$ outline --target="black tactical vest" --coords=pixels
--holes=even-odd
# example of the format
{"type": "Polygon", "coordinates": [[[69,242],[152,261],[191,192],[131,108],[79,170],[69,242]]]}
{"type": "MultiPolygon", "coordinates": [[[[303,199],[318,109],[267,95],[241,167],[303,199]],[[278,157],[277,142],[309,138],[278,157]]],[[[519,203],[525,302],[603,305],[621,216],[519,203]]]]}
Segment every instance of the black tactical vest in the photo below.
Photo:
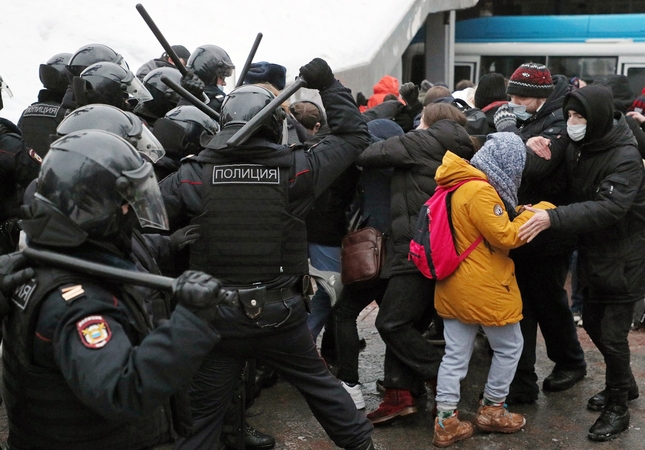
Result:
{"type": "MultiPolygon", "coordinates": [[[[137,420],[126,419],[120,420],[107,419],[84,404],[75,396],[60,372],[34,364],[32,351],[36,325],[43,301],[56,288],[67,283],[84,282],[79,275],[59,270],[42,268],[36,271],[35,282],[31,281],[17,289],[11,301],[11,311],[3,323],[3,388],[2,397],[6,405],[10,433],[8,442],[11,448],[21,449],[86,450],[140,449],[171,441],[168,411],[161,407],[137,420]]],[[[124,292],[118,292],[118,298],[130,305],[134,300],[124,292]]],[[[138,337],[139,343],[145,332],[138,337]]]]}
{"type": "Polygon", "coordinates": [[[270,167],[258,164],[204,164],[202,177],[203,195],[203,213],[190,222],[200,224],[201,239],[190,248],[190,269],[204,271],[230,284],[245,285],[273,280],[279,277],[298,276],[308,273],[306,233],[305,221],[289,212],[289,167],[270,167]]]}
{"type": "Polygon", "coordinates": [[[51,141],[50,135],[56,135],[56,129],[65,116],[66,109],[61,107],[60,103],[51,102],[40,102],[32,104],[24,111],[17,124],[21,131],[24,139],[28,146],[34,149],[42,158],[47,154],[51,141]]]}

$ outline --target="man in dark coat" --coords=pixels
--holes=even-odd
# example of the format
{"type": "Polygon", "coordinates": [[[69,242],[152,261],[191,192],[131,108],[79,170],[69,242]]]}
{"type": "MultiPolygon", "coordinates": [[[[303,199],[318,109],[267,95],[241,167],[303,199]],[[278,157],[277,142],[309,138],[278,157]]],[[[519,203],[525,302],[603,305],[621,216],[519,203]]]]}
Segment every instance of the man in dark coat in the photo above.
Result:
{"type": "MultiPolygon", "coordinates": [[[[586,365],[564,287],[572,252],[575,247],[575,236],[569,233],[547,232],[535,241],[510,252],[515,264],[517,279],[523,302],[523,318],[520,322],[524,339],[522,355],[506,402],[511,404],[536,402],[539,391],[535,369],[537,332],[538,326],[544,338],[548,356],[555,364],[551,374],[543,380],[543,390],[548,391],[562,391],[570,388],[586,375],[586,365]]],[[[572,89],[565,76],[557,75],[552,78],[545,65],[531,63],[520,65],[510,78],[507,91],[511,98],[509,104],[500,107],[494,117],[497,131],[510,131],[519,134],[527,145],[527,157],[518,194],[519,204],[534,204],[544,200],[560,205],[564,200],[562,187],[556,176],[562,168],[566,149],[569,143],[562,108],[563,97],[572,89]]]]}
{"type": "Polygon", "coordinates": [[[629,427],[629,412],[627,402],[639,397],[638,388],[630,367],[630,352],[628,338],[635,303],[645,295],[645,182],[642,159],[636,147],[636,141],[622,114],[614,111],[612,94],[605,86],[591,85],[579,89],[566,96],[564,110],[568,116],[568,132],[573,142],[567,154],[567,173],[575,203],[536,213],[520,230],[520,237],[531,240],[541,231],[550,228],[556,231],[576,232],[579,237],[579,282],[583,292],[583,323],[585,329],[603,356],[606,366],[606,388],[588,400],[587,408],[603,411],[589,431],[588,438],[597,441],[605,441],[615,437],[629,427]]]}

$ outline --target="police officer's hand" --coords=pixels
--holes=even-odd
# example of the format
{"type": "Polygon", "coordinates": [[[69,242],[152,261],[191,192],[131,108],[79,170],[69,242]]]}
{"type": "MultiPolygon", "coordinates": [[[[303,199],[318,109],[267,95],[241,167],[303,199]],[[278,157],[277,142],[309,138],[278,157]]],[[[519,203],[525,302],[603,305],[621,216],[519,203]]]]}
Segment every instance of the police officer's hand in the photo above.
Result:
{"type": "Polygon", "coordinates": [[[180,85],[189,92],[197,98],[202,99],[205,87],[204,82],[195,74],[193,70],[187,68],[187,73],[181,78],[180,85]]]}
{"type": "Polygon", "coordinates": [[[419,87],[412,82],[407,82],[402,85],[399,90],[401,97],[405,100],[408,105],[411,105],[419,101],[418,99],[419,93],[419,87]]]}
{"type": "Polygon", "coordinates": [[[199,225],[196,224],[187,226],[176,231],[170,235],[170,244],[173,251],[178,251],[182,249],[187,245],[190,245],[196,242],[201,236],[199,233],[199,225]]]}
{"type": "Polygon", "coordinates": [[[0,316],[6,315],[9,310],[9,305],[8,300],[11,296],[16,288],[33,277],[35,273],[32,267],[28,267],[28,261],[20,251],[0,256],[0,316]]]}
{"type": "Polygon", "coordinates": [[[190,270],[185,272],[175,280],[174,295],[178,302],[197,316],[210,323],[216,318],[218,313],[217,306],[225,293],[222,292],[221,283],[213,277],[203,272],[190,270]]]}
{"type": "Polygon", "coordinates": [[[498,132],[506,130],[516,125],[517,119],[511,108],[506,104],[504,104],[498,108],[493,117],[495,127],[498,132]]]}
{"type": "Polygon", "coordinates": [[[307,82],[307,88],[321,90],[328,88],[335,80],[333,72],[326,61],[320,58],[314,58],[312,61],[300,68],[299,76],[307,82]]]}

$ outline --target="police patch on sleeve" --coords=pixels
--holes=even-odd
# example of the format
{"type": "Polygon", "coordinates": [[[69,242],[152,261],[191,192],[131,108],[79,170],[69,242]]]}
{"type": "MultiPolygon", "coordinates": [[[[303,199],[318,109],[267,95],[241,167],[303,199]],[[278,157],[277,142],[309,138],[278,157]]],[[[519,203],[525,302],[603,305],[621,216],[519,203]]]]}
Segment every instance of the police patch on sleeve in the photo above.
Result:
{"type": "Polygon", "coordinates": [[[110,340],[112,335],[109,325],[105,319],[101,316],[89,316],[76,323],[76,325],[81,341],[85,347],[94,349],[101,348],[107,344],[110,340]]]}
{"type": "Polygon", "coordinates": [[[39,164],[42,164],[42,159],[35,150],[31,149],[29,149],[28,153],[30,157],[34,160],[39,164]]]}
{"type": "Polygon", "coordinates": [[[496,216],[502,216],[503,214],[503,209],[500,204],[495,204],[493,211],[496,216]]]}

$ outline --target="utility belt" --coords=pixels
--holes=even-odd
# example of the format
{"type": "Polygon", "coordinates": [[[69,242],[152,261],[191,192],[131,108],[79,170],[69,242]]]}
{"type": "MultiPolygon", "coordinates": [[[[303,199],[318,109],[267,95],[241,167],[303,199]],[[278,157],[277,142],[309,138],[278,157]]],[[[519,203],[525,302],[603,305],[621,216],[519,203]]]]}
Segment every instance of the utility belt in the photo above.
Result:
{"type": "Polygon", "coordinates": [[[274,289],[270,289],[265,285],[246,287],[227,287],[229,294],[219,303],[229,306],[236,307],[242,309],[246,316],[252,320],[259,320],[265,305],[275,303],[280,303],[297,295],[303,295],[307,299],[313,292],[313,288],[310,275],[304,275],[301,283],[296,283],[289,287],[274,289]]]}

